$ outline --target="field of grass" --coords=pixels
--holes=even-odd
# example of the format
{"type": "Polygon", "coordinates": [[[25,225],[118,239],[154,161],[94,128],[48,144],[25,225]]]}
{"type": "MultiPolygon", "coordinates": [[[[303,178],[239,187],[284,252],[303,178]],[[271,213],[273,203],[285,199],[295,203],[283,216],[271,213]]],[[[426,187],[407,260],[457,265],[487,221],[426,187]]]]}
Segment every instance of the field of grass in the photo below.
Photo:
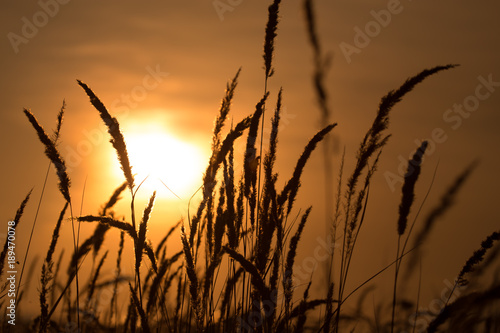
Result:
{"type": "MultiPolygon", "coordinates": [[[[458,65],[444,64],[415,73],[381,98],[371,125],[361,139],[355,156],[343,156],[336,162],[329,155],[332,135],[338,126],[332,120],[325,80],[328,58],[321,48],[312,1],[304,0],[304,10],[314,63],[313,80],[322,127],[298,152],[292,174],[279,174],[274,164],[279,153],[279,132],[284,92],[268,90],[268,81],[273,79],[273,57],[278,33],[280,1],[274,0],[269,8],[264,38],[263,95],[247,117],[230,123],[232,102],[238,87],[240,71],[229,81],[214,123],[211,151],[199,192],[202,198],[197,207],[169,228],[160,242],[152,243],[148,234],[148,224],[154,211],[156,193],[152,193],[148,204],[143,210],[134,202],[143,180],[135,178],[120,125],[86,82],[77,81],[106,126],[125,179],[95,215],[78,215],[78,203],[72,200],[71,181],[64,158],[57,149],[65,108],[64,103],[57,117],[57,126],[52,135],[45,130],[29,110],[23,111],[35,131],[57,173],[59,190],[65,202],[58,216],[40,272],[27,272],[30,264],[29,248],[23,257],[17,254],[22,268],[14,286],[5,279],[0,298],[2,331],[77,332],[257,332],[498,332],[500,328],[500,280],[493,276],[487,284],[480,282],[497,263],[499,232],[493,231],[464,262],[464,266],[447,292],[437,296],[439,311],[422,311],[418,296],[425,285],[419,284],[417,293],[404,294],[409,276],[419,276],[420,246],[425,243],[436,221],[451,208],[458,193],[476,167],[476,161],[464,167],[426,216],[419,217],[420,208],[414,203],[415,191],[428,144],[425,140],[409,160],[401,191],[398,220],[394,222],[394,242],[398,244],[392,262],[352,291],[346,289],[359,232],[363,228],[371,184],[385,145],[390,140],[389,123],[392,109],[409,93],[433,75],[444,75],[458,65]],[[314,274],[323,274],[321,299],[309,297],[313,281],[312,275],[298,278],[295,261],[299,252],[303,230],[310,221],[312,207],[297,207],[295,203],[301,184],[301,177],[312,154],[323,154],[325,184],[335,183],[336,187],[325,189],[325,199],[332,204],[329,230],[331,242],[326,250],[327,258],[314,274]],[[24,306],[22,297],[27,279],[38,285],[39,315],[24,322],[19,316],[14,327],[9,306],[13,299],[18,314],[24,306]],[[388,271],[393,289],[375,313],[365,313],[362,306],[370,289],[368,284],[388,271]],[[66,261],[60,248],[59,234],[61,225],[67,218],[72,228],[72,248],[66,248],[66,261]],[[110,250],[103,251],[103,246],[111,233],[119,234],[119,242],[106,248],[116,249],[115,262],[106,261],[110,250]],[[84,240],[80,238],[80,226],[83,222],[96,225],[93,234],[84,240]],[[127,212],[113,210],[122,196],[130,199],[130,208],[127,212]],[[181,239],[182,249],[175,253],[168,244],[176,237],[181,239]],[[114,265],[114,278],[101,275],[104,265],[114,265]],[[272,133],[264,141],[264,127],[269,121],[272,133]],[[235,143],[244,142],[244,153],[235,152],[235,143]],[[343,168],[346,159],[354,160],[353,169],[343,168]],[[355,299],[358,308],[346,307],[345,302],[355,299]],[[84,262],[91,262],[91,272],[81,270],[84,262]],[[126,271],[124,262],[132,262],[133,272],[126,271]],[[270,95],[276,98],[276,105],[269,105],[270,95]],[[126,241],[133,242],[133,250],[124,246],[126,241]],[[284,180],[284,186],[278,186],[278,176],[284,180]]],[[[0,256],[0,276],[8,277],[13,254],[8,236],[0,256]]],[[[35,201],[30,192],[20,205],[14,219],[7,224],[14,230],[21,221],[25,207],[35,201]]]]}

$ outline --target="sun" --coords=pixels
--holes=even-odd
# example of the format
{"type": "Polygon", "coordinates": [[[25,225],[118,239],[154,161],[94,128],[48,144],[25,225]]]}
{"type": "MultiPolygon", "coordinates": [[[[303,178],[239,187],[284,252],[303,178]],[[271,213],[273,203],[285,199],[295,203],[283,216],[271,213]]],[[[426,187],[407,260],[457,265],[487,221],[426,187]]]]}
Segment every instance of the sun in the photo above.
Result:
{"type": "MultiPolygon", "coordinates": [[[[202,151],[197,145],[177,137],[170,133],[161,123],[152,122],[150,123],[135,123],[124,126],[123,132],[131,166],[135,179],[136,186],[141,185],[139,191],[150,195],[152,191],[157,191],[157,195],[173,198],[185,199],[194,193],[201,184],[203,172],[206,165],[206,160],[202,151]]],[[[123,173],[117,160],[114,166],[115,176],[123,178],[123,173]]]]}

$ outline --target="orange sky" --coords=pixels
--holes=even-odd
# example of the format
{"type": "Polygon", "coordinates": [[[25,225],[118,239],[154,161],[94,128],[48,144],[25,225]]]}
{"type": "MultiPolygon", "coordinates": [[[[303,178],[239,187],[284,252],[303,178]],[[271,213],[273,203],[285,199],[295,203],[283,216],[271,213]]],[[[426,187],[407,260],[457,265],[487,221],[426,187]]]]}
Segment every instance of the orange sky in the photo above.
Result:
{"type": "MultiPolygon", "coordinates": [[[[69,159],[90,140],[89,133],[104,132],[105,128],[76,79],[86,82],[125,127],[141,121],[160,123],[177,139],[194,145],[207,156],[210,146],[211,130],[227,81],[243,67],[231,114],[235,122],[252,112],[264,89],[262,49],[268,2],[262,1],[236,1],[225,11],[217,11],[213,1],[166,1],[154,3],[45,0],[38,2],[4,2],[0,15],[2,74],[0,78],[2,97],[0,144],[2,154],[0,216],[2,223],[12,219],[19,204],[32,186],[34,191],[19,231],[19,249],[23,248],[34,216],[48,162],[33,130],[22,112],[23,108],[29,108],[48,132],[54,127],[56,115],[64,98],[67,106],[59,147],[62,154],[69,159]]],[[[340,124],[334,131],[340,151],[346,147],[346,168],[351,167],[360,140],[370,125],[381,97],[424,68],[458,62],[460,67],[429,78],[394,108],[389,131],[393,136],[385,149],[370,195],[366,224],[360,235],[360,245],[355,264],[360,275],[352,278],[358,282],[392,260],[396,238],[396,216],[401,184],[389,185],[385,177],[398,173],[401,155],[407,159],[417,147],[415,141],[434,137],[417,188],[417,203],[422,200],[438,161],[438,174],[423,214],[434,206],[446,187],[472,160],[479,158],[481,163],[459,195],[457,204],[438,225],[427,248],[429,256],[424,268],[434,289],[441,290],[445,279],[452,280],[465,260],[487,234],[498,229],[499,148],[500,66],[498,4],[445,1],[317,1],[320,38],[325,50],[333,53],[333,61],[327,81],[334,121],[340,124]]],[[[315,102],[311,84],[312,56],[306,37],[300,1],[285,1],[282,6],[274,63],[276,73],[269,82],[270,105],[274,105],[279,87],[283,87],[286,115],[278,149],[281,185],[288,176],[306,141],[319,129],[320,114],[315,102]]],[[[115,157],[106,137],[76,159],[71,172],[73,199],[79,203],[84,191],[83,214],[93,214],[121,182],[112,171],[110,159],[115,157]]],[[[312,218],[305,230],[304,242],[313,248],[324,233],[322,190],[322,161],[320,150],[309,161],[296,207],[314,206],[312,218]]],[[[37,245],[32,252],[44,255],[52,229],[63,203],[52,171],[37,224],[37,245]]],[[[185,214],[187,196],[180,199],[159,198],[152,222],[152,238],[185,214]]],[[[335,176],[338,170],[339,152],[334,153],[335,176]]],[[[69,223],[65,230],[69,238],[69,223]]]]}

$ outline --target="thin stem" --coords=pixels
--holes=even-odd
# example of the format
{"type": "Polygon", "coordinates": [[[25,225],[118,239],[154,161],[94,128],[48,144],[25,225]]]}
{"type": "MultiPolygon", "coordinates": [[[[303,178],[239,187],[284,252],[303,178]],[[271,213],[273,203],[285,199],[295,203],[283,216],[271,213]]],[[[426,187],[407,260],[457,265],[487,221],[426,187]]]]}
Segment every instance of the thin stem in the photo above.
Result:
{"type": "Polygon", "coordinates": [[[18,283],[17,291],[16,295],[15,302],[17,305],[18,299],[18,297],[20,293],[21,284],[25,267],[28,256],[33,235],[37,219],[44,193],[50,169],[52,162],[49,162],[49,163],[42,188],[37,208],[31,230],[30,235],[27,246],[26,253],[24,258],[18,283]]]}
{"type": "Polygon", "coordinates": [[[394,331],[395,308],[396,307],[397,287],[397,282],[399,270],[401,262],[401,260],[399,257],[401,235],[398,235],[397,249],[396,254],[395,273],[393,291],[392,309],[391,324],[391,333],[395,332],[394,331]]]}

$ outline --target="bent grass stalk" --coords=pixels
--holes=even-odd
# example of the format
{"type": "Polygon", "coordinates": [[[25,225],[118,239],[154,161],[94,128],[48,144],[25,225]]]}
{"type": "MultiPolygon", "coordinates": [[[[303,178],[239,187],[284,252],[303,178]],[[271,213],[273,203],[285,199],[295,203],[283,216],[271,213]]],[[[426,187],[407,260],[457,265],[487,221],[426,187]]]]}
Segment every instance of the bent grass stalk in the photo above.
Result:
{"type": "MultiPolygon", "coordinates": [[[[59,182],[59,189],[64,198],[69,204],[72,221],[73,242],[75,253],[78,252],[78,241],[74,226],[73,219],[72,206],[69,188],[71,183],[67,171],[65,163],[56,147],[56,143],[50,139],[42,127],[31,112],[25,109],[24,110],[25,114],[37,133],[40,140],[45,147],[45,154],[54,165],[57,171],[59,182]]],[[[76,280],[75,278],[77,303],[76,308],[77,321],[78,327],[80,327],[79,294],[78,266],[75,267],[76,280]]],[[[62,122],[62,114],[58,119],[62,122]]],[[[57,125],[58,129],[60,129],[60,124],[57,125]]],[[[56,132],[57,138],[59,132],[56,132]]]]}

